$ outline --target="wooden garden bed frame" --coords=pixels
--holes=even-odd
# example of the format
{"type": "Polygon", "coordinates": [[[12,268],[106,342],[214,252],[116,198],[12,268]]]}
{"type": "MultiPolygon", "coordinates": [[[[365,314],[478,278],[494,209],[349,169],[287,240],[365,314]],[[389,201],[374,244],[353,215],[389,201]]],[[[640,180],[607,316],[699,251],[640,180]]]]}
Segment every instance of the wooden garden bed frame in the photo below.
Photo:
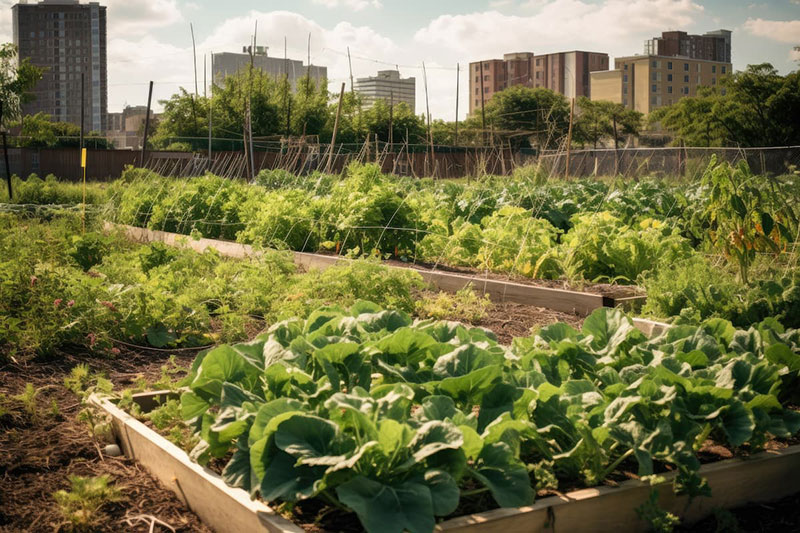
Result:
{"type": "MultiPolygon", "coordinates": [[[[440,290],[451,292],[455,292],[471,284],[477,292],[489,295],[492,300],[498,302],[510,302],[540,307],[562,312],[586,316],[598,308],[620,306],[627,309],[637,305],[642,305],[646,296],[627,297],[615,299],[597,294],[537,286],[440,271],[435,271],[388,265],[392,268],[414,271],[421,275],[424,280],[440,290]]],[[[259,254],[252,246],[228,241],[201,238],[197,239],[184,235],[106,222],[106,229],[121,228],[129,239],[142,243],[159,242],[174,246],[186,246],[200,253],[209,248],[215,249],[223,256],[235,258],[244,258],[259,254]]],[[[306,269],[325,269],[338,263],[352,261],[345,257],[299,252],[293,252],[295,264],[306,269]]],[[[659,333],[670,327],[666,324],[634,318],[635,326],[650,336],[659,333]]]]}
{"type": "MultiPolygon", "coordinates": [[[[729,508],[746,504],[774,501],[800,491],[800,444],[777,451],[759,453],[745,459],[731,459],[705,465],[699,471],[712,488],[712,498],[696,498],[691,504],[686,497],[674,496],[671,483],[672,474],[667,474],[664,482],[654,487],[642,482],[633,480],[624,482],[617,487],[603,486],[540,499],[532,506],[513,509],[501,509],[450,519],[439,524],[436,530],[445,533],[528,533],[541,531],[598,532],[612,533],[645,531],[647,526],[638,518],[635,509],[647,501],[653,487],[659,492],[659,506],[676,514],[690,524],[712,514],[715,508],[729,508]]],[[[217,474],[191,461],[187,454],[159,434],[117,407],[110,399],[93,394],[89,401],[110,417],[115,435],[126,456],[137,461],[164,485],[178,496],[207,525],[219,533],[255,532],[284,533],[304,533],[301,528],[276,513],[262,502],[251,500],[247,492],[227,486],[217,474]]],[[[134,395],[134,400],[146,413],[169,397],[176,397],[175,392],[161,391],[134,395]]]]}

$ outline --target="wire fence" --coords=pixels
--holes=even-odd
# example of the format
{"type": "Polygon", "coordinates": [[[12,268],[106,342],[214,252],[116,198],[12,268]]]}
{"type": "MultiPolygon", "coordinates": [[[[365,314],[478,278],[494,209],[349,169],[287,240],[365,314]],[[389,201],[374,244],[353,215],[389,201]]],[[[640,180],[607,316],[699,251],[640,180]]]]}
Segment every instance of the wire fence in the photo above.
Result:
{"type": "MultiPolygon", "coordinates": [[[[183,177],[199,176],[208,172],[230,178],[250,178],[262,170],[280,169],[299,175],[321,172],[339,174],[352,162],[378,164],[384,173],[402,176],[442,178],[446,179],[478,177],[486,175],[508,176],[521,167],[533,167],[541,176],[578,178],[585,177],[618,176],[635,179],[651,176],[692,178],[700,176],[715,155],[718,161],[736,162],[746,161],[755,174],[780,175],[795,172],[800,168],[800,146],[756,148],[708,148],[686,147],[572,150],[568,152],[563,149],[539,153],[535,150],[514,150],[507,146],[470,147],[372,142],[332,145],[295,140],[253,151],[252,158],[244,151],[212,151],[211,156],[206,152],[181,152],[147,151],[143,166],[140,152],[128,150],[88,150],[87,179],[106,180],[119,178],[127,165],[142,166],[166,176],[183,177]]],[[[62,180],[77,181],[83,178],[79,151],[75,149],[14,148],[9,150],[10,173],[25,177],[33,173],[42,177],[52,174],[62,180]]]]}

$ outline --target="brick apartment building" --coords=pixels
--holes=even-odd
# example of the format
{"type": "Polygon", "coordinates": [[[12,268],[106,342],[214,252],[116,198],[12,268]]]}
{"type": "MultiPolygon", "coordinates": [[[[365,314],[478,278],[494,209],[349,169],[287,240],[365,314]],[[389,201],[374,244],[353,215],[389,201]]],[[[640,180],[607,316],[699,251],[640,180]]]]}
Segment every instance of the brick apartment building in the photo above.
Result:
{"type": "Polygon", "coordinates": [[[470,114],[474,113],[489,101],[493,95],[509,87],[519,85],[532,88],[543,87],[560,93],[569,98],[576,98],[580,96],[590,96],[590,72],[609,69],[609,56],[605,53],[577,51],[555,53],[538,55],[528,52],[505,54],[503,59],[494,59],[470,63],[469,74],[470,78],[470,114]]]}
{"type": "Polygon", "coordinates": [[[106,7],[94,1],[83,5],[77,0],[44,0],[37,3],[20,3],[12,7],[13,42],[18,48],[20,59],[28,58],[32,64],[45,69],[42,79],[33,90],[35,100],[23,106],[23,114],[47,113],[56,121],[81,125],[81,75],[85,75],[84,121],[86,131],[105,132],[107,127],[107,68],[106,35],[106,7]]]}
{"type": "Polygon", "coordinates": [[[672,31],[662,32],[662,36],[645,41],[645,55],[681,57],[726,63],[731,63],[731,41],[732,31],[721,29],[698,35],[690,35],[682,31],[672,31]]]}
{"type": "Polygon", "coordinates": [[[684,32],[664,32],[661,37],[645,42],[645,54],[615,58],[615,70],[591,72],[591,100],[602,100],[620,103],[629,108],[648,114],[655,109],[677,102],[680,98],[697,95],[699,88],[717,86],[721,77],[732,73],[731,54],[731,31],[719,30],[702,35],[688,35],[684,32]]]}

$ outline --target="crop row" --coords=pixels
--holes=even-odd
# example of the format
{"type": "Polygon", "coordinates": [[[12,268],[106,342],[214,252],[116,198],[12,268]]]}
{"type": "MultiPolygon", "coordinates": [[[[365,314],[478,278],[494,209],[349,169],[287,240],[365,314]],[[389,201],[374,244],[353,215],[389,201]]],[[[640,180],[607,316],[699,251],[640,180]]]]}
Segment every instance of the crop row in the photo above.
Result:
{"type": "Polygon", "coordinates": [[[653,482],[666,470],[676,471],[674,490],[694,498],[710,493],[699,473],[699,451],[709,443],[751,451],[763,448],[770,439],[791,437],[800,431],[800,413],[786,408],[800,376],[800,333],[769,320],[743,331],[718,318],[696,326],[680,326],[655,339],[646,339],[619,310],[600,309],[586,319],[581,332],[561,323],[539,329],[532,337],[516,339],[510,348],[499,345],[490,333],[452,323],[411,320],[408,315],[362,301],[350,308],[326,307],[313,312],[306,320],[282,321],[251,343],[217,348],[198,356],[184,384],[190,388],[181,398],[181,412],[200,441],[190,455],[204,465],[214,458],[225,460],[224,480],[268,502],[288,504],[287,509],[311,499],[333,510],[354,512],[367,532],[432,532],[437,519],[464,508],[516,507],[533,503],[537,491],[596,485],[628,471],[653,482]]]}

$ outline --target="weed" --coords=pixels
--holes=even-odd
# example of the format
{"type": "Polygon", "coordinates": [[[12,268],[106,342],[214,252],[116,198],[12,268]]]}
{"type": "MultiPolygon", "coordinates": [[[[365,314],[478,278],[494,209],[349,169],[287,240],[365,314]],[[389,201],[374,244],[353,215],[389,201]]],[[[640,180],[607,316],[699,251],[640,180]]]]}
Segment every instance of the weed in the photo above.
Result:
{"type": "Polygon", "coordinates": [[[24,410],[32,421],[38,419],[37,398],[39,392],[32,383],[26,383],[24,391],[20,394],[13,397],[16,400],[22,404],[24,410]]]}
{"type": "Polygon", "coordinates": [[[636,512],[640,519],[647,523],[649,531],[656,533],[671,533],[680,523],[680,518],[658,506],[658,492],[652,489],[648,500],[640,506],[635,509],[636,512]]]}
{"type": "Polygon", "coordinates": [[[71,527],[73,531],[92,531],[102,520],[101,508],[106,504],[121,501],[123,497],[120,489],[109,485],[111,477],[105,475],[97,477],[70,476],[71,490],[58,490],[53,495],[65,520],[71,527]]]}
{"type": "Polygon", "coordinates": [[[80,395],[85,391],[88,386],[90,375],[90,370],[88,365],[84,363],[80,363],[71,369],[70,375],[64,378],[64,384],[66,388],[75,394],[80,395]]]}

